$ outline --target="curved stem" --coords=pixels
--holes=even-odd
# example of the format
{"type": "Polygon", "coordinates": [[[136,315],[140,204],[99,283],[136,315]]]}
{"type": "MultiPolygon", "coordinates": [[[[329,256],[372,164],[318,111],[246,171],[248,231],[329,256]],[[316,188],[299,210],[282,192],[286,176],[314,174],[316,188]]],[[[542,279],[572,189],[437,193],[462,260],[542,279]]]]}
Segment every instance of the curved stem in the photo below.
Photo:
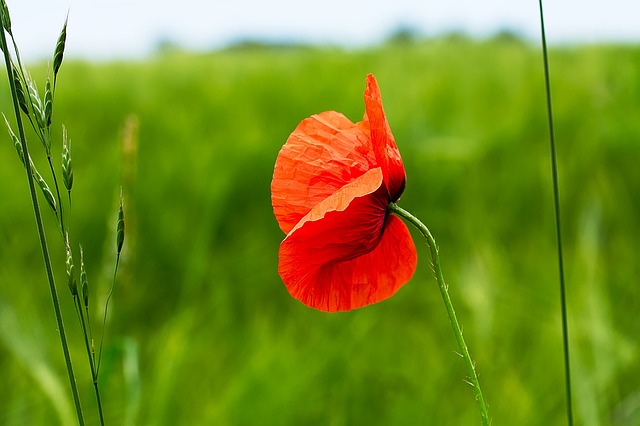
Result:
{"type": "Polygon", "coordinates": [[[102,333],[99,347],[96,374],[99,373],[103,343],[106,326],[106,322],[109,304],[111,298],[113,294],[118,267],[119,265],[120,253],[118,252],[117,254],[111,288],[106,301],[105,306],[104,314],[103,316],[102,333]]]}
{"type": "Polygon", "coordinates": [[[490,426],[490,421],[487,408],[480,386],[475,367],[464,339],[462,331],[457,319],[448,291],[448,287],[445,283],[439,259],[438,248],[434,238],[427,227],[417,218],[410,213],[396,205],[395,203],[391,203],[388,208],[389,211],[408,221],[418,229],[427,240],[430,250],[433,263],[434,272],[452,327],[469,375],[469,383],[473,388],[480,415],[484,426],[490,426]]]}
{"type": "Polygon", "coordinates": [[[25,162],[25,167],[38,233],[51,295],[59,333],[69,379],[79,424],[84,426],[84,420],[81,405],[65,331],[49,253],[44,230],[42,218],[38,202],[29,159],[29,154],[18,102],[17,97],[15,84],[12,77],[13,73],[13,68],[8,51],[4,28],[0,28],[0,43],[4,56],[16,119],[19,136],[22,146],[25,162]]]}

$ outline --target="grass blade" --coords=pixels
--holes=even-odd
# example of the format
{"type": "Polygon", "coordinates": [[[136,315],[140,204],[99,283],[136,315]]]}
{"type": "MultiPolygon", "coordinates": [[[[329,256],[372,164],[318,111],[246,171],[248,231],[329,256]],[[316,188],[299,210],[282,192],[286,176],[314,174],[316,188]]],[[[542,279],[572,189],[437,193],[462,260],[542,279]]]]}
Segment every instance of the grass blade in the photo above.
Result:
{"type": "Polygon", "coordinates": [[[542,0],[539,0],[540,19],[541,29],[543,59],[545,82],[546,103],[548,120],[551,164],[554,205],[554,210],[556,230],[556,236],[559,272],[560,295],[562,323],[563,346],[564,354],[565,384],[567,411],[567,420],[569,426],[573,426],[572,394],[571,387],[570,358],[568,328],[566,294],[566,289],[564,275],[564,268],[560,211],[560,203],[555,135],[553,121],[552,103],[549,67],[542,0]]]}

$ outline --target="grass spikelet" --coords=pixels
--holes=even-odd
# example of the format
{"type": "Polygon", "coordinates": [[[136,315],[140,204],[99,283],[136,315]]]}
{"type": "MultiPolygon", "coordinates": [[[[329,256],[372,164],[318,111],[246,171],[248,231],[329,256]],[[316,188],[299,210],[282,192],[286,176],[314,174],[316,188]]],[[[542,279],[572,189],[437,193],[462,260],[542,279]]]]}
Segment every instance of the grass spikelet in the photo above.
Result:
{"type": "Polygon", "coordinates": [[[35,118],[39,128],[44,129],[45,118],[44,117],[44,109],[41,98],[40,98],[37,87],[35,83],[31,78],[27,77],[26,80],[27,85],[32,108],[34,113],[35,118]]]}
{"type": "Polygon", "coordinates": [[[0,11],[2,15],[1,19],[3,28],[12,36],[11,24],[9,10],[8,12],[8,7],[5,0],[0,0],[1,2],[1,6],[0,4],[1,9],[0,11]]]}
{"type": "Polygon", "coordinates": [[[44,101],[44,122],[46,127],[49,127],[51,125],[52,119],[53,97],[51,87],[51,83],[48,77],[45,84],[44,101]]]}
{"type": "Polygon", "coordinates": [[[62,129],[62,137],[63,141],[62,156],[62,172],[63,180],[65,187],[70,194],[73,184],[73,175],[72,162],[70,154],[70,142],[68,138],[66,127],[63,124],[62,129]]]}
{"type": "Polygon", "coordinates": [[[73,297],[77,295],[77,282],[75,276],[75,268],[73,262],[72,253],[69,245],[67,242],[66,247],[66,266],[67,280],[69,288],[73,297]]]}
{"type": "Polygon", "coordinates": [[[16,93],[18,100],[19,105],[21,110],[29,117],[29,109],[27,104],[25,95],[24,88],[21,81],[20,76],[17,70],[16,66],[12,67],[12,72],[16,90],[16,93]]]}
{"type": "Polygon", "coordinates": [[[117,247],[117,254],[120,254],[123,246],[124,240],[125,226],[123,208],[123,201],[122,188],[120,194],[120,204],[118,213],[117,228],[117,241],[116,239],[117,247]]]}
{"type": "Polygon", "coordinates": [[[48,127],[45,112],[45,106],[43,105],[43,101],[40,96],[36,84],[26,72],[24,75],[28,89],[31,106],[37,127],[36,131],[38,132],[41,141],[45,149],[47,156],[51,156],[51,146],[50,133],[45,131],[48,127]]]}
{"type": "Polygon", "coordinates": [[[62,63],[66,40],[66,33],[68,18],[67,16],[55,47],[53,62],[54,82],[54,87],[57,76],[58,72],[62,63]]]}
{"type": "Polygon", "coordinates": [[[21,162],[22,162],[23,166],[25,165],[24,154],[23,150],[22,145],[17,137],[13,131],[5,115],[3,113],[2,115],[3,117],[9,134],[14,144],[14,146],[21,162]]]}
{"type": "Polygon", "coordinates": [[[45,198],[50,206],[54,213],[57,213],[57,208],[55,198],[47,183],[41,175],[35,168],[35,166],[31,163],[32,172],[35,179],[38,185],[41,189],[45,198]]]}
{"type": "Polygon", "coordinates": [[[89,300],[88,287],[88,282],[87,275],[84,263],[83,249],[80,246],[80,273],[81,291],[84,304],[86,310],[88,307],[89,300]]]}

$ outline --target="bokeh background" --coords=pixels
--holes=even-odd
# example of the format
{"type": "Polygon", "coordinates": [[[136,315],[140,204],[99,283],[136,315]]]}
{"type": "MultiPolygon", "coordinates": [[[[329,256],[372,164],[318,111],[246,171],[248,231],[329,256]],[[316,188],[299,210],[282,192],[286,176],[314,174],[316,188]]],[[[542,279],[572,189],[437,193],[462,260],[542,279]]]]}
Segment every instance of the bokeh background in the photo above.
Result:
{"type": "MultiPolygon", "coordinates": [[[[124,192],[126,227],[125,248],[107,321],[100,383],[108,425],[355,425],[480,425],[473,396],[429,263],[428,248],[415,232],[420,262],[415,277],[390,300],[354,312],[330,314],[310,310],[290,297],[277,275],[277,249],[283,237],[271,212],[269,186],[277,151],[301,119],[324,110],[338,110],[357,122],[363,115],[364,76],[371,71],[379,80],[387,116],[405,162],[409,182],[400,204],[428,224],[440,246],[444,273],[478,371],[494,425],[561,425],[566,423],[559,296],[541,49],[534,36],[537,8],[527,3],[525,15],[534,25],[480,30],[444,26],[437,31],[401,20],[359,40],[337,43],[342,35],[296,40],[291,33],[237,33],[209,50],[170,34],[137,52],[105,51],[94,41],[96,55],[73,49],[61,69],[54,107],[54,160],[60,157],[60,129],[63,122],[69,130],[75,178],[71,225],[73,240],[83,244],[89,278],[94,336],[97,341],[115,258],[115,225],[120,186],[124,192]]],[[[575,413],[579,425],[640,425],[640,302],[638,297],[640,185],[640,48],[633,38],[572,40],[559,36],[550,53],[560,175],[575,413]]],[[[7,134],[0,148],[0,424],[74,424],[74,415],[23,170],[7,134]]],[[[89,424],[98,424],[86,355],[65,280],[63,248],[51,214],[43,210],[85,415],[89,424]]],[[[35,32],[53,48],[67,8],[47,20],[51,35],[12,4],[17,36],[35,32]]],[[[48,60],[34,47],[28,55],[32,76],[44,87],[48,60]]],[[[94,28],[105,40],[129,27],[105,18],[110,26],[94,28]]],[[[0,85],[0,108],[13,123],[7,83],[0,85]]],[[[32,156],[43,171],[46,159],[32,135],[32,156]]],[[[73,19],[69,25],[69,46],[80,45],[73,26],[88,26],[73,19]]],[[[631,3],[616,14],[621,20],[633,10],[631,3]]]]}

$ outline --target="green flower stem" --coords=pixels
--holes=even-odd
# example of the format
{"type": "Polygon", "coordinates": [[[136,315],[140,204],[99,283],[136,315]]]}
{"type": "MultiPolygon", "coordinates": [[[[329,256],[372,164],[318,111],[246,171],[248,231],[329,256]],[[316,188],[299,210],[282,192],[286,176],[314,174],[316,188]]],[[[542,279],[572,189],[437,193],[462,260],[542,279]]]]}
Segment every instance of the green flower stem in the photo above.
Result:
{"type": "Polygon", "coordinates": [[[16,119],[21,143],[25,160],[25,168],[35,217],[48,280],[55,314],[62,347],[78,419],[79,425],[84,426],[84,420],[78,391],[69,350],[53,273],[40,210],[38,202],[29,159],[29,154],[17,96],[15,83],[12,77],[13,68],[9,54],[4,28],[0,28],[0,43],[4,56],[16,119]]]}
{"type": "Polygon", "coordinates": [[[459,324],[448,292],[448,288],[445,283],[439,259],[438,248],[435,240],[429,230],[420,220],[410,213],[391,202],[388,208],[389,211],[408,221],[418,229],[427,240],[431,253],[435,276],[457,341],[463,358],[467,368],[469,377],[469,382],[473,388],[476,400],[481,417],[484,426],[490,426],[490,421],[486,404],[483,396],[481,390],[475,367],[466,344],[464,340],[461,328],[459,324]]]}

